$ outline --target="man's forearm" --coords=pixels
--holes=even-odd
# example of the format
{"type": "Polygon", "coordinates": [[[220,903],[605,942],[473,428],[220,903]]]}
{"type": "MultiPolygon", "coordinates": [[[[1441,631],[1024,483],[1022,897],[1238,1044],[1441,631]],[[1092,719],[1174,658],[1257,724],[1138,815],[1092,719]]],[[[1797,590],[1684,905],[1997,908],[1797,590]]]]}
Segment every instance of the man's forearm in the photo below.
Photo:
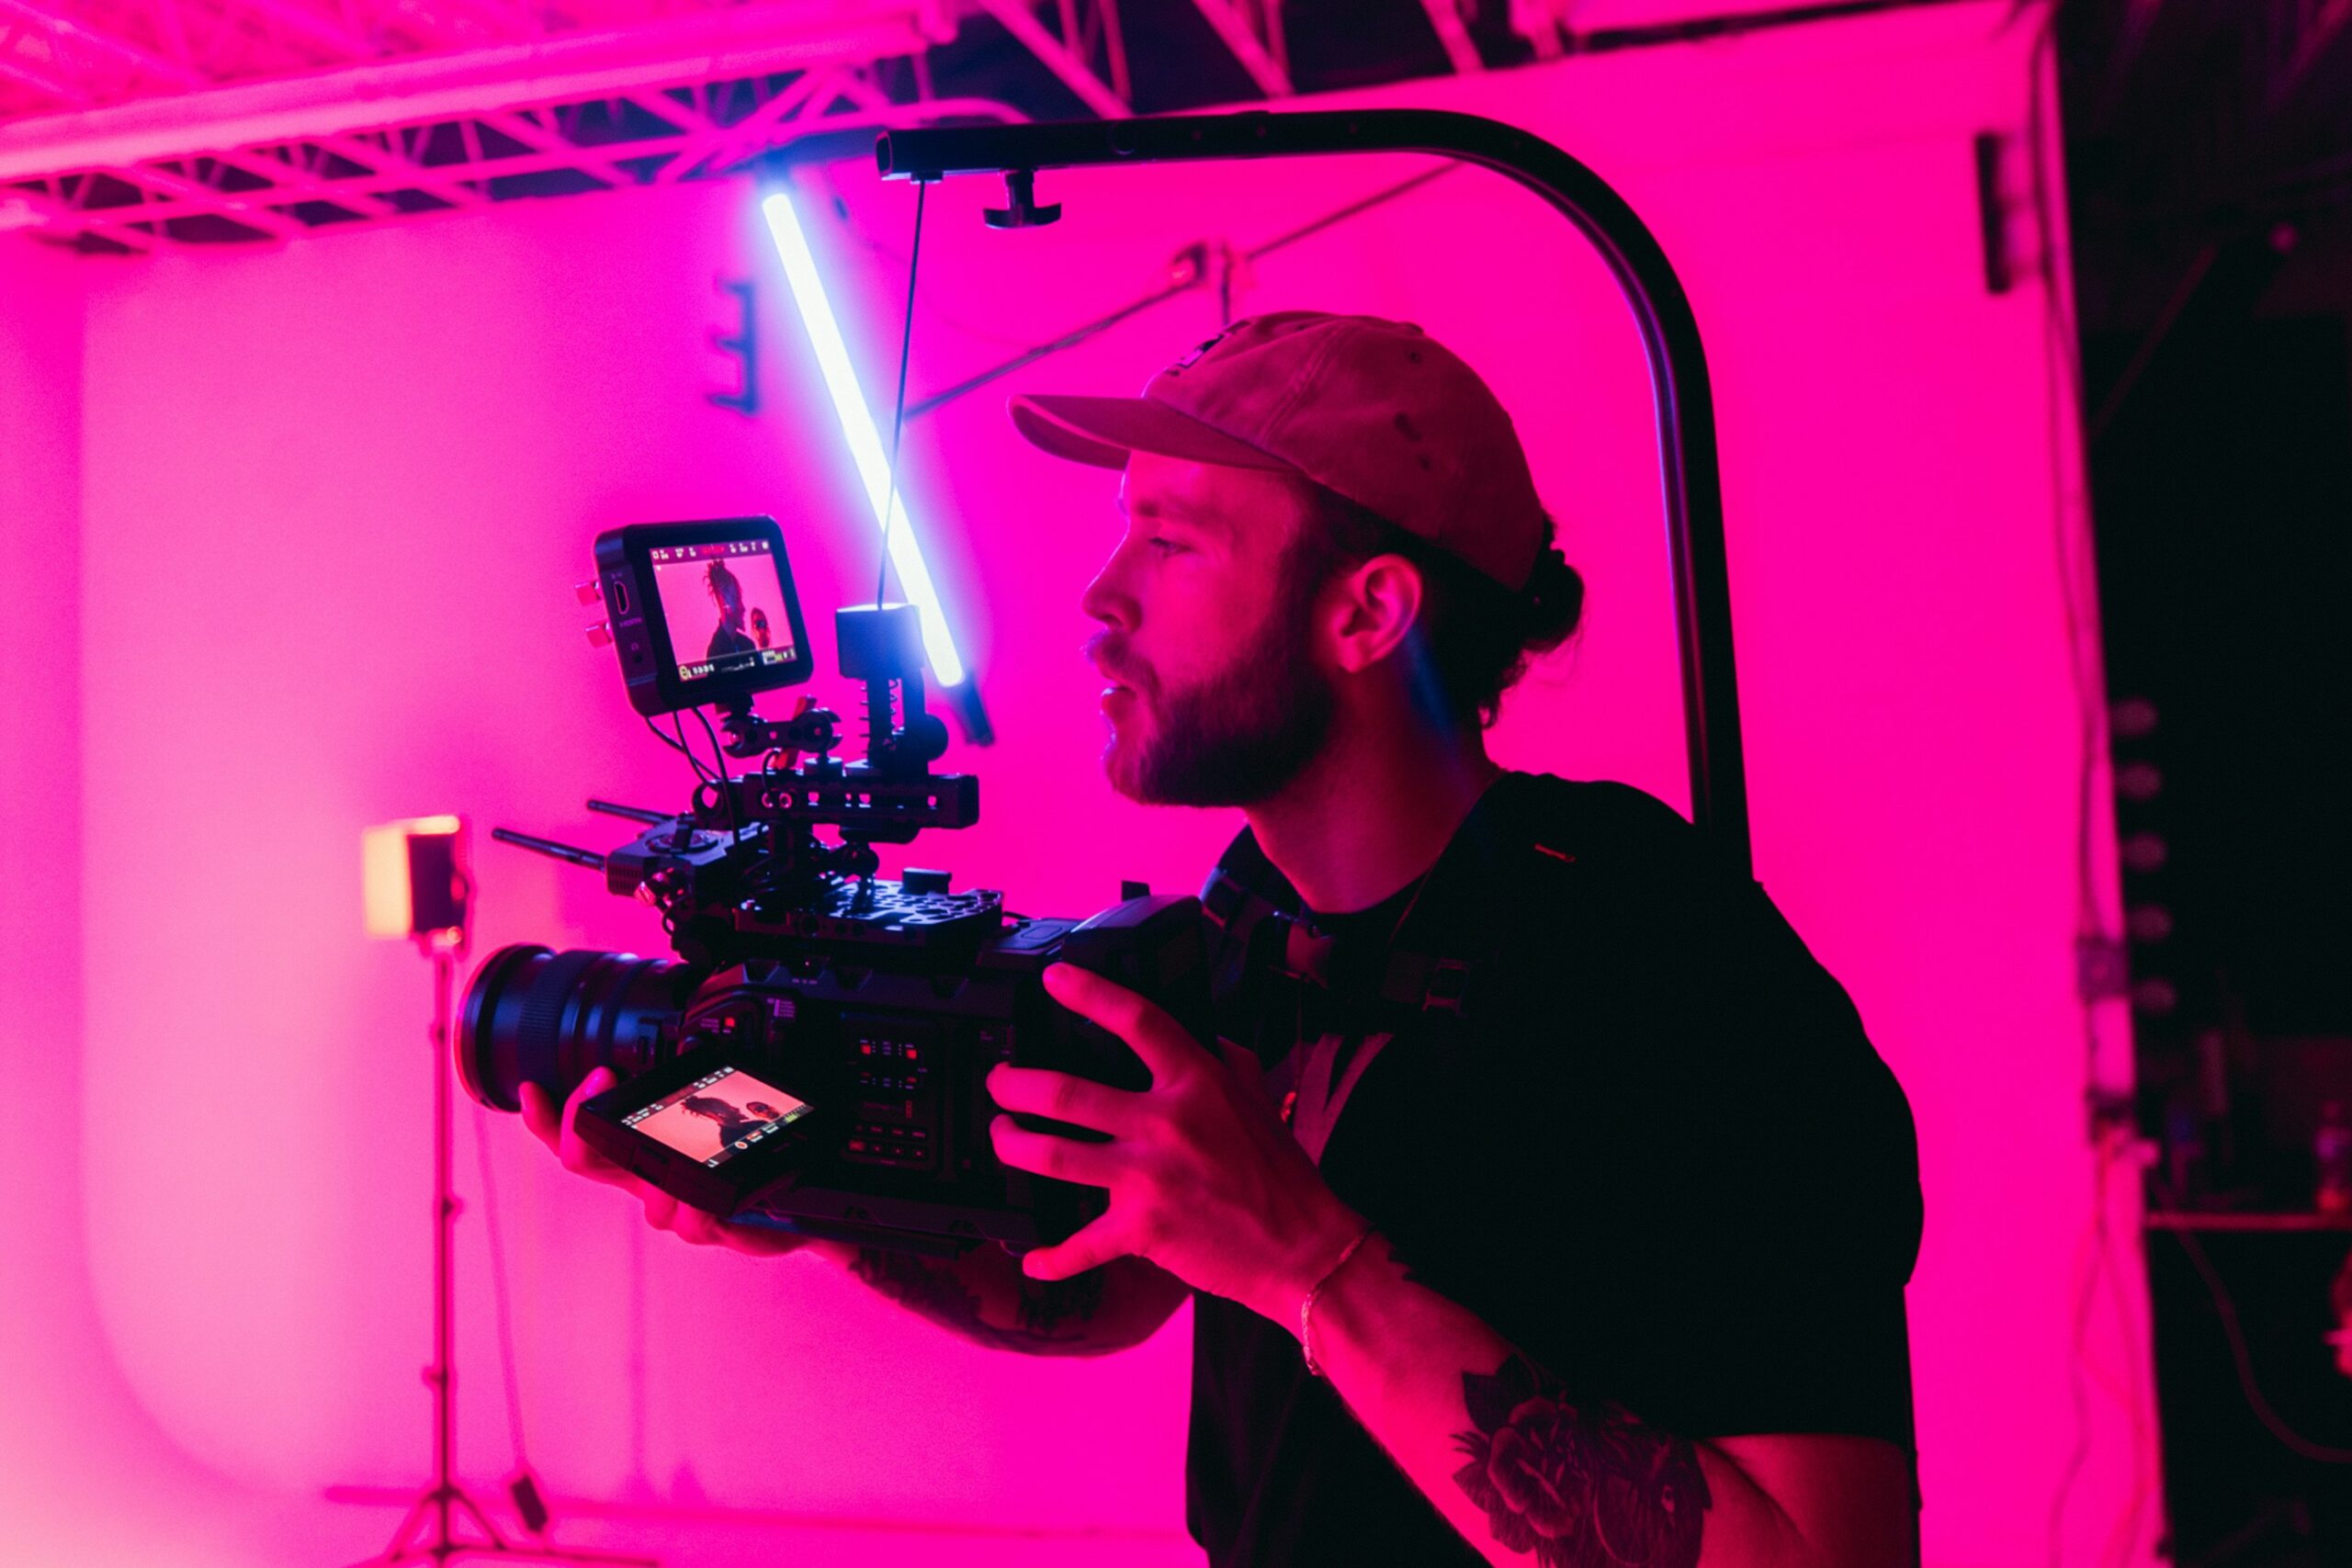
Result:
{"type": "Polygon", "coordinates": [[[1789,1518],[1738,1465],[1715,1448],[1657,1430],[1604,1402],[1579,1400],[1470,1312],[1414,1281],[1376,1235],[1329,1281],[1316,1302],[1311,1329],[1317,1359],[1354,1414],[1438,1509],[1492,1562],[1560,1568],[1780,1568],[1813,1561],[1789,1518]]]}
{"type": "Polygon", "coordinates": [[[852,1273],[894,1302],[967,1339],[985,1346],[1035,1355],[1099,1355],[1127,1348],[1148,1337],[1173,1309],[1183,1290],[1157,1268],[1125,1258],[1065,1281],[1038,1281],[1023,1275],[1018,1260],[997,1247],[983,1245],[953,1260],[922,1258],[876,1248],[860,1248],[849,1263],[852,1273]]]}

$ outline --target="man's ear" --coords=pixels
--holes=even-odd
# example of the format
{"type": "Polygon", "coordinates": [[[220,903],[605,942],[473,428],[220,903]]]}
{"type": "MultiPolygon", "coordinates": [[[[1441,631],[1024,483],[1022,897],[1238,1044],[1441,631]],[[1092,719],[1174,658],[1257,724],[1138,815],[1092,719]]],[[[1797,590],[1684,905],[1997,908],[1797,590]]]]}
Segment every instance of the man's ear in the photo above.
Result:
{"type": "Polygon", "coordinates": [[[1335,660],[1340,671],[1353,673],[1367,670],[1393,652],[1408,636],[1420,616],[1425,587],[1419,569],[1403,556],[1383,553],[1334,578],[1328,605],[1335,660]]]}

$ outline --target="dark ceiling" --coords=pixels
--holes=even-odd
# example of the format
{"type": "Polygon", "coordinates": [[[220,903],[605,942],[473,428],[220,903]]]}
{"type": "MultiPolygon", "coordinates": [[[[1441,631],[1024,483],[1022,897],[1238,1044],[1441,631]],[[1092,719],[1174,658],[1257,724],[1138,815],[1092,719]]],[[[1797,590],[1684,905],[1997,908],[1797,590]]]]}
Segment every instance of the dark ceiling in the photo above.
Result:
{"type": "Polygon", "coordinates": [[[2352,0],[2064,0],[2057,19],[2078,281],[2085,321],[2095,328],[2126,330],[2152,326],[2179,299],[2189,278],[2222,267],[2221,287],[2246,295],[2248,307],[2343,313],[2352,304],[2352,0]]]}
{"type": "MultiPolygon", "coordinates": [[[[2216,244],[2246,250],[2272,307],[2352,310],[2352,0],[2058,0],[2055,27],[2082,312],[2095,329],[2143,327],[2158,319],[2202,254],[2216,244]]],[[[1281,13],[1294,86],[1304,94],[1446,73],[1451,68],[1420,0],[1285,0],[1281,13]]],[[[1169,111],[1253,99],[1257,89],[1188,0],[1123,0],[1120,9],[1139,111],[1169,111]]],[[[982,16],[929,61],[936,91],[1006,100],[1040,118],[1068,118],[1086,111],[1034,58],[982,16]]],[[[1586,53],[1789,26],[1941,0],[1829,0],[1661,26],[1574,34],[1571,48],[1586,53]]],[[[1532,49],[1510,25],[1510,0],[1476,0],[1464,7],[1466,28],[1488,67],[1527,63],[1532,49]]]]}

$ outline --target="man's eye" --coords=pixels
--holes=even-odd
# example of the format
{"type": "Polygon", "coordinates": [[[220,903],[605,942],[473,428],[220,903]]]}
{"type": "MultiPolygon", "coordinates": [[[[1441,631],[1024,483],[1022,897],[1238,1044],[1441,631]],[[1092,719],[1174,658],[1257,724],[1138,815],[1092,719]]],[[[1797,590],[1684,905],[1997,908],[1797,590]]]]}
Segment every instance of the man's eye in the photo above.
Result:
{"type": "Polygon", "coordinates": [[[1147,543],[1157,552],[1164,556],[1170,555],[1182,551],[1185,547],[1181,542],[1165,536],[1151,536],[1147,543]]]}

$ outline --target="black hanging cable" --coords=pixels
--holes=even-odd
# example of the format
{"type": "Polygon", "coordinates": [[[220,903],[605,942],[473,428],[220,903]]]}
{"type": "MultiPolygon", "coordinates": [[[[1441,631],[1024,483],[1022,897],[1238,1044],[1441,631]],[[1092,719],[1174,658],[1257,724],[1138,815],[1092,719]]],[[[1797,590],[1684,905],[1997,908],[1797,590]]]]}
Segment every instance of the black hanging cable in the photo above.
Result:
{"type": "MultiPolygon", "coordinates": [[[[2279,1444],[2308,1462],[2328,1465],[2352,1465],[2352,1448],[2314,1441],[2290,1425],[2266,1395],[2259,1383],[2246,1332],[2233,1295],[2193,1231],[2183,1224],[2167,1227],[2208,1292],[2230,1351],[2241,1392],[2253,1415],[2279,1444]]],[[[2176,1215],[2185,1213],[2181,1198],[2152,1171],[2148,1179],[2158,1207],[2176,1215]]]]}
{"type": "Polygon", "coordinates": [[[897,477],[906,410],[906,397],[923,215],[928,181],[916,181],[917,199],[908,267],[908,279],[902,332],[901,353],[894,407],[892,445],[882,518],[881,547],[874,604],[877,610],[883,606],[891,524],[896,506],[897,477]]]}
{"type": "Polygon", "coordinates": [[[731,772],[723,745],[705,709],[698,706],[693,711],[700,721],[712,746],[718,771],[718,784],[726,802],[731,834],[737,838],[741,838],[742,828],[732,786],[731,772]]]}
{"type": "Polygon", "coordinates": [[[676,738],[661,730],[652,717],[649,716],[644,721],[650,733],[665,746],[685,756],[699,780],[707,780],[707,771],[701,761],[684,741],[682,723],[676,738]]]}
{"type": "Polygon", "coordinates": [[[687,758],[699,780],[708,783],[711,777],[709,771],[691,746],[683,728],[683,712],[673,711],[671,716],[676,748],[687,758]]]}

